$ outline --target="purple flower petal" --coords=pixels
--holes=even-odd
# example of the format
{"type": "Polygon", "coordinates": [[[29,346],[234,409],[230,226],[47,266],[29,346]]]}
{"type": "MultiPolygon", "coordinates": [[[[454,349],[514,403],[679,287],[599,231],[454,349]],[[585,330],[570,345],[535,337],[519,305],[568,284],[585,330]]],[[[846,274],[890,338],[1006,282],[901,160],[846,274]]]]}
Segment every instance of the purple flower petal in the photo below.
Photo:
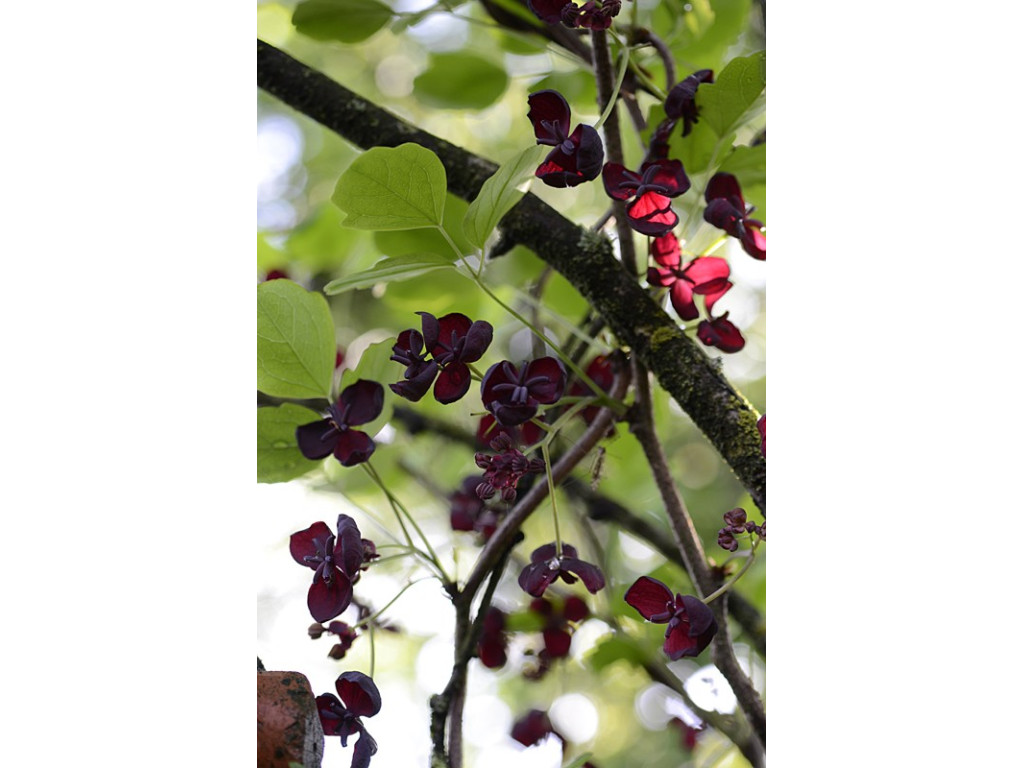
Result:
{"type": "Polygon", "coordinates": [[[673,600],[673,594],[665,584],[655,579],[643,575],[628,589],[624,596],[624,601],[638,611],[645,619],[659,623],[664,623],[668,621],[672,613],[668,609],[673,600]]]}
{"type": "Polygon", "coordinates": [[[533,709],[514,723],[511,734],[513,739],[528,747],[539,742],[549,735],[555,732],[548,716],[544,711],[533,709]]]}
{"type": "Polygon", "coordinates": [[[343,722],[343,706],[336,696],[329,693],[319,695],[315,699],[318,713],[325,735],[338,735],[343,722]]]}
{"type": "MultiPolygon", "coordinates": [[[[535,92],[528,97],[529,110],[527,116],[533,125],[537,144],[557,146],[569,136],[569,125],[571,117],[569,105],[564,98],[556,91],[548,89],[535,92]]],[[[531,0],[531,10],[543,19],[552,23],[560,21],[560,8],[567,4],[569,0],[540,0],[537,5],[531,0]],[[538,11],[538,4],[548,16],[554,16],[552,21],[538,11]]]]}
{"type": "Polygon", "coordinates": [[[335,618],[343,612],[350,604],[352,595],[352,588],[351,583],[341,571],[335,570],[330,582],[325,582],[319,575],[315,576],[307,595],[307,605],[314,620],[318,622],[325,622],[335,618]]]}
{"type": "Polygon", "coordinates": [[[560,399],[564,391],[567,375],[564,367],[560,361],[553,357],[547,356],[532,361],[527,367],[525,377],[530,395],[538,402],[544,404],[551,404],[560,399]],[[534,383],[530,382],[535,379],[543,379],[534,383]]]}
{"type": "Polygon", "coordinates": [[[337,526],[338,532],[334,552],[335,561],[341,569],[350,579],[354,579],[363,563],[364,559],[364,549],[360,531],[355,521],[349,516],[343,514],[338,517],[337,526]]]}
{"type": "Polygon", "coordinates": [[[694,595],[682,595],[682,601],[689,624],[691,636],[702,636],[714,627],[712,634],[717,630],[717,626],[712,609],[694,595]]]}
{"type": "Polygon", "coordinates": [[[740,351],[745,346],[745,342],[740,331],[727,319],[728,311],[725,314],[710,321],[704,320],[698,325],[697,336],[704,344],[717,348],[726,353],[732,353],[740,351]]]}
{"type": "Polygon", "coordinates": [[[442,404],[452,403],[462,398],[469,390],[471,383],[471,373],[467,365],[462,362],[455,362],[446,366],[438,376],[433,390],[435,399],[442,404]]]}
{"type": "Polygon", "coordinates": [[[621,164],[610,162],[604,165],[602,172],[602,178],[606,192],[610,197],[620,200],[627,200],[634,196],[636,187],[623,187],[623,183],[639,183],[639,177],[634,173],[629,171],[621,164]]]}
{"type": "Polygon", "coordinates": [[[755,220],[745,218],[742,223],[742,233],[739,239],[745,252],[756,259],[766,261],[766,236],[761,230],[764,226],[762,222],[755,220]]]}
{"type": "Polygon", "coordinates": [[[379,691],[372,678],[358,671],[348,671],[339,676],[336,682],[336,687],[339,695],[348,710],[356,716],[372,716],[378,713],[381,707],[381,699],[379,691]]]}
{"type": "Polygon", "coordinates": [[[559,575],[560,571],[558,567],[551,568],[548,562],[543,561],[533,563],[525,567],[518,578],[518,583],[523,590],[534,597],[540,597],[555,578],[559,575]]]}
{"type": "Polygon", "coordinates": [[[461,362],[470,363],[478,361],[483,355],[491,343],[493,336],[493,326],[485,321],[474,321],[465,335],[465,341],[461,357],[461,362]]]}
{"type": "Polygon", "coordinates": [[[567,656],[570,649],[572,636],[562,628],[553,627],[544,630],[542,634],[544,639],[545,649],[550,657],[555,658],[559,658],[567,656]]]}
{"type": "Polygon", "coordinates": [[[603,143],[597,130],[590,125],[580,124],[574,131],[571,138],[577,147],[576,153],[576,169],[585,181],[592,181],[602,172],[604,156],[603,143]]]}
{"type": "Polygon", "coordinates": [[[314,540],[319,539],[322,545],[333,534],[325,522],[316,522],[307,529],[294,533],[290,536],[289,551],[293,558],[298,564],[316,569],[316,565],[311,566],[303,558],[312,557],[317,554],[317,547],[314,540]]]}
{"type": "Polygon", "coordinates": [[[699,312],[693,299],[693,286],[687,279],[677,279],[672,284],[670,290],[670,299],[673,307],[682,319],[686,321],[697,319],[699,312]]]}
{"type": "Polygon", "coordinates": [[[308,459],[315,460],[324,458],[333,453],[339,433],[328,419],[318,421],[296,427],[296,439],[300,452],[308,459]]]}
{"type": "Polygon", "coordinates": [[[343,390],[339,398],[339,404],[343,410],[347,409],[347,415],[344,422],[349,426],[356,426],[370,422],[382,412],[384,395],[383,386],[375,381],[360,379],[343,390]]]}
{"type": "Polygon", "coordinates": [[[421,367],[419,371],[412,377],[389,385],[392,391],[398,395],[413,402],[419,401],[426,393],[434,382],[438,369],[437,361],[431,360],[421,367]]]}
{"type": "Polygon", "coordinates": [[[563,557],[561,563],[561,569],[578,575],[590,593],[595,593],[605,586],[605,579],[603,574],[599,568],[595,565],[579,559],[570,557],[563,557]]]}
{"type": "Polygon", "coordinates": [[[350,768],[367,768],[370,762],[370,758],[377,752],[378,748],[376,742],[364,728],[360,728],[360,733],[359,738],[354,748],[352,763],[350,768]]]}
{"type": "Polygon", "coordinates": [[[425,350],[430,351],[435,347],[438,341],[440,328],[439,322],[436,317],[429,313],[423,311],[416,313],[421,316],[421,326],[423,330],[423,335],[425,350]]]}
{"type": "Polygon", "coordinates": [[[343,466],[352,466],[364,462],[371,456],[375,449],[375,445],[372,439],[364,432],[349,429],[340,434],[335,448],[334,455],[343,466]]]}

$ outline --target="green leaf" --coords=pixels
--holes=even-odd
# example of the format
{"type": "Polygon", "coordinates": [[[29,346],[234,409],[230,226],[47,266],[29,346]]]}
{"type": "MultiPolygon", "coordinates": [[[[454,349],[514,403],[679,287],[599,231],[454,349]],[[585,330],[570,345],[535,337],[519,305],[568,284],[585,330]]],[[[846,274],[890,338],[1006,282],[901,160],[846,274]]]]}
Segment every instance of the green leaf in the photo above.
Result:
{"type": "Polygon", "coordinates": [[[289,234],[285,247],[292,260],[305,266],[315,273],[333,272],[344,265],[349,272],[368,267],[381,256],[372,248],[371,233],[341,227],[342,214],[334,205],[324,204],[320,209],[311,215],[309,219],[289,234]]]}
{"type": "Polygon", "coordinates": [[[421,103],[435,108],[458,109],[482,109],[491,105],[501,97],[508,85],[508,76],[504,68],[476,55],[462,52],[435,54],[431,56],[427,69],[414,79],[413,94],[421,103]]]}
{"type": "Polygon", "coordinates": [[[292,17],[292,22],[299,32],[314,39],[324,41],[339,41],[345,43],[354,43],[362,41],[370,37],[383,27],[392,17],[392,9],[377,0],[306,0],[297,5],[292,17]]]}
{"type": "Polygon", "coordinates": [[[302,455],[297,446],[295,431],[297,427],[321,419],[321,415],[305,407],[289,403],[276,407],[262,407],[257,409],[257,482],[274,483],[287,481],[305,474],[321,465],[320,461],[309,460],[302,455]]]}
{"type": "Polygon", "coordinates": [[[365,152],[350,165],[338,180],[331,200],[348,216],[341,222],[344,226],[356,229],[381,230],[398,230],[437,226],[441,224],[447,187],[445,169],[436,155],[428,149],[413,143],[406,143],[394,148],[376,147],[365,152]]]}
{"type": "Polygon", "coordinates": [[[465,235],[470,242],[479,248],[483,248],[488,238],[504,215],[522,198],[538,166],[550,151],[549,147],[542,145],[536,145],[521,152],[500,166],[496,172],[485,181],[478,196],[470,205],[463,223],[465,235]]]}
{"type": "Polygon", "coordinates": [[[309,292],[290,280],[280,279],[258,284],[257,345],[258,360],[257,389],[273,397],[294,398],[329,397],[337,350],[333,320],[325,298],[321,295],[309,292]]]}
{"type": "Polygon", "coordinates": [[[355,289],[371,287],[377,283],[404,280],[422,275],[439,268],[454,268],[454,264],[449,259],[433,254],[414,254],[385,258],[369,269],[331,281],[325,286],[324,291],[327,295],[334,295],[355,289]]]}
{"type": "Polygon", "coordinates": [[[706,122],[718,136],[725,136],[744,112],[751,107],[765,89],[766,81],[766,53],[762,51],[749,56],[734,58],[720,73],[713,84],[703,84],[697,91],[696,101],[700,108],[700,120],[706,122]]]}

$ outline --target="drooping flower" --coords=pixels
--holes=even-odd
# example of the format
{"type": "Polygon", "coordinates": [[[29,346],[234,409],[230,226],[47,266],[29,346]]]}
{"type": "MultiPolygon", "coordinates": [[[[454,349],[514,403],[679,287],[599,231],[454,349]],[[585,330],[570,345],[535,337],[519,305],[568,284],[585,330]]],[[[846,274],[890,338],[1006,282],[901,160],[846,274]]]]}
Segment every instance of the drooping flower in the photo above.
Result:
{"type": "Polygon", "coordinates": [[[375,450],[375,444],[369,435],[352,427],[368,423],[382,413],[384,392],[382,385],[370,380],[360,379],[342,391],[336,403],[329,406],[327,416],[322,420],[297,427],[296,432],[297,443],[301,453],[308,459],[322,459],[332,454],[344,466],[352,466],[366,461],[375,450]]]}
{"type": "Polygon", "coordinates": [[[376,556],[372,542],[362,539],[355,520],[343,514],[338,517],[336,536],[324,522],[318,522],[306,529],[292,534],[290,538],[290,553],[296,562],[315,571],[307,597],[307,605],[314,619],[318,622],[329,621],[343,612],[352,600],[352,584],[366,561],[376,556]],[[374,553],[368,556],[371,547],[374,553]]]}
{"type": "Polygon", "coordinates": [[[481,395],[484,406],[502,426],[519,426],[536,415],[539,405],[556,403],[562,396],[566,382],[566,372],[560,361],[552,357],[541,357],[518,369],[508,360],[494,364],[485,374],[481,384],[481,395]]]}
{"type": "Polygon", "coordinates": [[[671,199],[685,193],[690,187],[690,182],[679,160],[657,160],[643,163],[639,172],[631,172],[618,163],[606,163],[602,172],[602,176],[606,192],[611,198],[624,201],[633,200],[627,206],[627,215],[630,226],[642,234],[656,237],[668,233],[678,222],[678,217],[671,207],[671,199]]]}
{"type": "Polygon", "coordinates": [[[537,143],[554,147],[534,173],[548,186],[563,188],[575,186],[583,182],[593,180],[600,174],[604,157],[603,144],[597,131],[591,126],[579,123],[570,135],[569,130],[571,115],[568,103],[557,91],[548,89],[535,92],[528,97],[529,110],[527,116],[533,125],[537,143]]]}
{"type": "Polygon", "coordinates": [[[402,397],[414,402],[419,401],[434,382],[438,369],[437,361],[427,360],[422,333],[414,329],[408,329],[400,333],[392,350],[393,354],[390,359],[405,365],[404,380],[389,385],[392,391],[402,397]]]}
{"type": "Polygon", "coordinates": [[[472,321],[462,313],[451,313],[439,319],[427,312],[420,312],[422,333],[410,328],[401,333],[392,349],[393,353],[390,359],[406,365],[405,380],[389,385],[395,393],[414,402],[422,398],[433,382],[435,400],[445,404],[457,401],[467,393],[471,383],[471,372],[468,365],[480,359],[490,344],[493,336],[493,327],[487,321],[472,321]]]}
{"type": "Polygon", "coordinates": [[[562,11],[564,7],[573,4],[568,0],[527,0],[528,8],[539,18],[549,24],[556,24],[562,21],[562,11]]]}
{"type": "Polygon", "coordinates": [[[584,601],[576,595],[570,595],[559,607],[544,597],[534,598],[528,610],[544,618],[543,636],[544,644],[543,653],[550,658],[561,658],[568,655],[571,644],[572,634],[569,630],[573,628],[571,623],[581,622],[588,617],[589,611],[584,601]]]}
{"type": "Polygon", "coordinates": [[[524,568],[519,577],[518,582],[522,589],[534,597],[541,597],[550,584],[560,578],[567,584],[574,584],[578,577],[590,593],[595,593],[605,586],[605,577],[596,565],[580,560],[576,549],[571,545],[563,543],[561,556],[557,555],[556,543],[549,543],[538,548],[531,553],[531,563],[524,568]]]}
{"type": "Polygon", "coordinates": [[[754,210],[745,203],[737,178],[730,173],[718,172],[709,182],[705,192],[705,198],[708,204],[704,212],[704,219],[728,234],[740,240],[743,250],[756,259],[764,261],[766,257],[766,238],[762,230],[764,226],[763,222],[747,217],[754,210]]]}
{"type": "Polygon", "coordinates": [[[713,70],[705,69],[693,73],[678,83],[670,90],[665,103],[665,112],[668,118],[683,121],[682,136],[686,136],[691,132],[693,124],[698,122],[699,109],[696,104],[695,99],[698,88],[701,83],[713,83],[713,70]]]}
{"type": "Polygon", "coordinates": [[[505,612],[498,608],[491,605],[484,617],[481,635],[477,650],[478,657],[485,667],[495,669],[504,666],[507,660],[507,638],[505,632],[505,612]]]}
{"type": "Polygon", "coordinates": [[[621,0],[604,0],[599,4],[593,0],[589,0],[581,6],[573,6],[576,10],[571,10],[568,5],[562,11],[562,20],[565,26],[583,28],[593,30],[607,30],[611,26],[613,18],[618,15],[621,8],[621,0]]]}
{"type": "Polygon", "coordinates": [[[696,258],[683,265],[681,261],[681,251],[675,235],[670,232],[654,240],[651,247],[651,253],[657,265],[648,268],[647,282],[653,286],[668,287],[671,302],[676,311],[683,320],[694,320],[700,316],[694,300],[694,294],[704,295],[706,311],[710,315],[713,305],[733,286],[729,280],[730,268],[727,260],[717,257],[706,256],[696,258]]]}
{"type": "Polygon", "coordinates": [[[351,647],[358,635],[354,628],[344,622],[336,621],[332,621],[328,626],[328,632],[336,635],[339,640],[328,652],[328,656],[334,659],[339,660],[343,658],[351,647]]]}
{"type": "Polygon", "coordinates": [[[479,360],[490,345],[493,335],[493,328],[490,323],[481,320],[473,321],[461,313],[450,313],[439,320],[429,313],[421,312],[424,344],[441,370],[434,386],[434,397],[443,404],[454,402],[464,396],[470,387],[471,376],[468,364],[479,360]]]}
{"type": "Polygon", "coordinates": [[[710,608],[694,596],[673,594],[665,584],[653,578],[642,576],[625,592],[624,600],[646,619],[655,623],[668,623],[663,650],[670,659],[676,660],[685,656],[696,656],[708,646],[717,631],[717,623],[710,608]]]}
{"type": "Polygon", "coordinates": [[[508,502],[514,501],[517,495],[516,487],[520,479],[527,474],[539,474],[545,471],[544,461],[537,459],[529,459],[514,447],[513,441],[507,435],[501,434],[491,442],[491,449],[495,451],[496,455],[488,455],[478,451],[475,456],[476,465],[485,471],[483,479],[476,487],[476,493],[482,499],[489,499],[499,492],[503,501],[508,502]]]}
{"type": "Polygon", "coordinates": [[[727,319],[729,312],[725,312],[722,316],[708,320],[703,320],[698,324],[697,335],[701,342],[727,353],[734,353],[740,351],[745,346],[745,341],[739,330],[727,319]]]}
{"type": "Polygon", "coordinates": [[[735,536],[742,533],[757,534],[761,539],[765,538],[764,524],[758,525],[746,519],[746,512],[741,508],[735,508],[723,514],[725,526],[718,531],[718,544],[728,551],[733,552],[739,547],[735,536]]]}
{"type": "Polygon", "coordinates": [[[340,735],[342,747],[347,747],[347,738],[357,733],[359,737],[354,749],[351,768],[367,768],[371,758],[378,750],[377,744],[367,731],[361,721],[361,717],[372,717],[381,710],[381,698],[378,688],[370,677],[360,672],[350,671],[339,676],[335,682],[339,698],[329,693],[316,696],[317,711],[326,736],[340,735]]]}

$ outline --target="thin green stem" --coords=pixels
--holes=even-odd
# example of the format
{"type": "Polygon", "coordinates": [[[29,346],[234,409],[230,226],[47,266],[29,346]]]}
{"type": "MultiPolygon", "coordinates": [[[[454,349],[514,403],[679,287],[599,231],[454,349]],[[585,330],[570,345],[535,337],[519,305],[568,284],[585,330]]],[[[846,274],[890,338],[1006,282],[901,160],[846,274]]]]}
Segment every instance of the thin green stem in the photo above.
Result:
{"type": "Polygon", "coordinates": [[[562,547],[555,494],[555,486],[552,474],[550,457],[546,440],[541,445],[541,450],[545,465],[545,469],[552,509],[556,549],[556,557],[562,557],[562,547]]]}
{"type": "Polygon", "coordinates": [[[381,608],[372,614],[354,624],[352,628],[358,628],[364,626],[370,625],[393,604],[412,586],[433,577],[422,577],[408,583],[386,604],[381,608]]]}
{"type": "Polygon", "coordinates": [[[429,554],[428,559],[436,569],[444,584],[452,583],[432,546],[415,519],[387,487],[372,465],[368,461],[361,465],[367,468],[367,472],[386,496],[399,522],[409,541],[411,547],[412,541],[402,520],[403,514],[413,527],[424,544],[429,554]]]}
{"type": "Polygon", "coordinates": [[[761,540],[757,538],[753,543],[749,554],[743,566],[724,584],[713,592],[702,599],[705,604],[709,604],[716,599],[731,589],[752,565],[756,557],[756,552],[761,540]]]}
{"type": "Polygon", "coordinates": [[[631,51],[628,46],[623,45],[620,51],[620,64],[613,90],[602,114],[597,122],[592,126],[596,129],[600,128],[608,118],[613,110],[624,79],[625,75],[629,68],[631,51]]]}

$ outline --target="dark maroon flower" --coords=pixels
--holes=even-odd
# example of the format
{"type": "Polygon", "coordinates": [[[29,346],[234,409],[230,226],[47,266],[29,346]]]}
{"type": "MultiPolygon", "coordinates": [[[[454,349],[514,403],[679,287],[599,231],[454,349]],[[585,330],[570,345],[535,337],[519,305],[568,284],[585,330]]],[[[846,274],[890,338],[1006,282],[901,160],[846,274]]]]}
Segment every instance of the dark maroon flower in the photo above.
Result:
{"type": "Polygon", "coordinates": [[[627,213],[630,226],[640,233],[651,236],[660,236],[670,231],[678,222],[678,217],[671,207],[671,199],[685,193],[691,186],[681,163],[677,159],[644,162],[637,174],[616,163],[605,163],[602,174],[606,194],[617,200],[633,200],[627,206],[627,213]]]}
{"type": "Polygon", "coordinates": [[[687,136],[698,119],[699,110],[695,102],[696,93],[700,83],[713,83],[713,71],[705,68],[690,75],[677,84],[670,90],[665,103],[665,113],[670,119],[683,121],[682,136],[687,136]]]}
{"type": "Polygon", "coordinates": [[[494,364],[484,375],[481,386],[481,395],[484,406],[494,416],[498,423],[504,426],[517,426],[533,418],[540,404],[551,404],[561,399],[566,383],[566,372],[560,361],[552,357],[543,357],[532,361],[520,370],[507,360],[494,364]]]}
{"type": "Polygon", "coordinates": [[[450,494],[448,498],[450,507],[450,523],[453,530],[458,531],[473,531],[477,520],[485,505],[483,501],[476,493],[476,488],[480,482],[479,476],[471,476],[464,478],[459,489],[450,494]]]}
{"type": "Polygon", "coordinates": [[[468,364],[479,360],[490,345],[493,335],[493,327],[486,321],[472,321],[462,313],[450,313],[439,320],[429,313],[421,312],[424,345],[441,371],[434,386],[434,396],[440,402],[445,404],[457,401],[467,393],[470,386],[471,376],[468,364]]]}
{"type": "Polygon", "coordinates": [[[624,600],[646,619],[655,623],[668,623],[663,650],[670,659],[675,660],[685,656],[696,656],[706,648],[717,631],[717,624],[711,609],[696,597],[678,594],[674,596],[664,583],[643,575],[625,593],[624,600]]]}
{"type": "Polygon", "coordinates": [[[373,421],[382,411],[384,394],[382,385],[373,381],[360,379],[342,391],[336,403],[329,406],[327,416],[323,420],[296,427],[296,439],[301,452],[307,459],[322,459],[332,454],[344,466],[352,466],[366,461],[375,450],[375,443],[366,433],[350,428],[373,421]]]}
{"type": "Polygon", "coordinates": [[[366,558],[366,545],[354,520],[343,513],[338,519],[338,532],[335,536],[324,522],[315,523],[307,529],[292,534],[290,540],[290,553],[296,562],[316,571],[307,598],[307,604],[314,619],[318,622],[330,621],[344,611],[352,600],[352,583],[358,575],[366,558]]]}
{"type": "Polygon", "coordinates": [[[318,712],[325,736],[340,735],[342,747],[347,747],[347,738],[354,734],[360,734],[354,750],[351,768],[367,768],[371,758],[377,751],[377,744],[364,727],[360,718],[374,716],[381,709],[381,699],[379,691],[371,678],[361,672],[352,671],[344,673],[337,678],[336,687],[340,700],[329,692],[316,697],[318,712]]]}
{"type": "Polygon", "coordinates": [[[765,456],[766,432],[766,415],[762,415],[756,424],[761,436],[761,452],[763,457],[765,456]]]}
{"type": "Polygon", "coordinates": [[[493,669],[503,667],[507,660],[507,638],[505,634],[505,614],[501,609],[491,606],[485,615],[483,621],[482,632],[478,646],[478,655],[484,666],[493,669]]]}
{"type": "Polygon", "coordinates": [[[537,143],[554,147],[534,173],[548,186],[564,188],[575,186],[585,181],[591,181],[600,174],[604,157],[603,146],[599,134],[592,126],[580,124],[569,134],[569,128],[571,117],[569,105],[559,93],[553,90],[541,90],[528,96],[529,111],[527,116],[533,125],[537,143]]]}
{"type": "Polygon", "coordinates": [[[392,348],[393,353],[390,359],[406,366],[405,380],[389,385],[393,392],[413,402],[420,400],[434,382],[438,369],[437,361],[426,359],[422,334],[414,329],[408,329],[399,334],[396,343],[392,348]]]}
{"type": "Polygon", "coordinates": [[[544,462],[538,459],[528,459],[514,447],[513,442],[507,435],[501,434],[491,442],[491,449],[497,452],[494,456],[478,452],[475,456],[476,465],[485,471],[483,479],[476,487],[476,493],[482,499],[489,499],[499,492],[503,501],[508,502],[514,501],[517,495],[516,488],[519,481],[525,474],[541,474],[545,467],[544,462]]]}
{"type": "Polygon", "coordinates": [[[671,303],[683,321],[697,319],[699,312],[694,301],[694,294],[704,295],[706,312],[710,315],[715,302],[733,286],[729,280],[730,268],[728,262],[722,258],[707,256],[696,258],[682,266],[678,241],[672,233],[667,233],[653,241],[651,252],[657,265],[648,268],[647,280],[650,285],[668,287],[671,303]]]}
{"type": "Polygon", "coordinates": [[[717,348],[726,353],[734,353],[740,351],[745,346],[745,341],[741,333],[727,318],[729,313],[725,312],[721,317],[701,321],[698,326],[697,333],[698,338],[706,345],[717,348]]]}
{"type": "Polygon", "coordinates": [[[288,274],[286,271],[278,269],[275,269],[268,271],[264,279],[264,282],[273,280],[278,279],[290,279],[288,274]]]}
{"type": "Polygon", "coordinates": [[[555,730],[546,712],[536,709],[532,709],[514,723],[511,734],[513,739],[528,747],[540,742],[550,735],[556,735],[564,744],[565,738],[555,730]]]}
{"type": "Polygon", "coordinates": [[[574,584],[578,577],[592,594],[605,587],[605,580],[602,572],[597,566],[579,559],[576,549],[571,545],[563,544],[561,557],[557,555],[555,542],[538,547],[531,555],[531,563],[524,568],[519,577],[518,583],[527,593],[534,597],[540,597],[551,583],[560,578],[567,584],[574,584]]]}
{"type": "Polygon", "coordinates": [[[709,182],[705,192],[705,198],[708,204],[704,213],[704,219],[708,222],[740,240],[743,250],[754,258],[762,261],[766,259],[766,237],[762,231],[764,223],[747,217],[754,208],[746,206],[737,179],[731,174],[719,172],[709,182]]]}
{"type": "Polygon", "coordinates": [[[587,618],[589,612],[585,602],[579,597],[573,595],[566,598],[563,604],[559,607],[546,598],[536,598],[531,602],[529,610],[543,617],[545,623],[542,631],[545,646],[544,651],[549,658],[560,658],[568,655],[571,644],[572,635],[570,631],[573,627],[569,622],[579,622],[587,618]]]}
{"type": "Polygon", "coordinates": [[[405,380],[390,385],[394,393],[413,401],[419,401],[433,382],[435,399],[444,404],[455,402],[466,394],[471,384],[471,372],[467,364],[480,360],[493,338],[493,327],[486,321],[472,321],[462,313],[451,313],[439,319],[426,312],[420,312],[422,333],[410,328],[401,333],[392,349],[393,353],[390,359],[406,365],[405,380]],[[425,359],[428,353],[432,359],[425,359]]]}
{"type": "Polygon", "coordinates": [[[568,0],[527,0],[527,4],[531,11],[539,18],[549,24],[558,24],[562,19],[562,9],[567,6],[573,4],[568,0]]]}

